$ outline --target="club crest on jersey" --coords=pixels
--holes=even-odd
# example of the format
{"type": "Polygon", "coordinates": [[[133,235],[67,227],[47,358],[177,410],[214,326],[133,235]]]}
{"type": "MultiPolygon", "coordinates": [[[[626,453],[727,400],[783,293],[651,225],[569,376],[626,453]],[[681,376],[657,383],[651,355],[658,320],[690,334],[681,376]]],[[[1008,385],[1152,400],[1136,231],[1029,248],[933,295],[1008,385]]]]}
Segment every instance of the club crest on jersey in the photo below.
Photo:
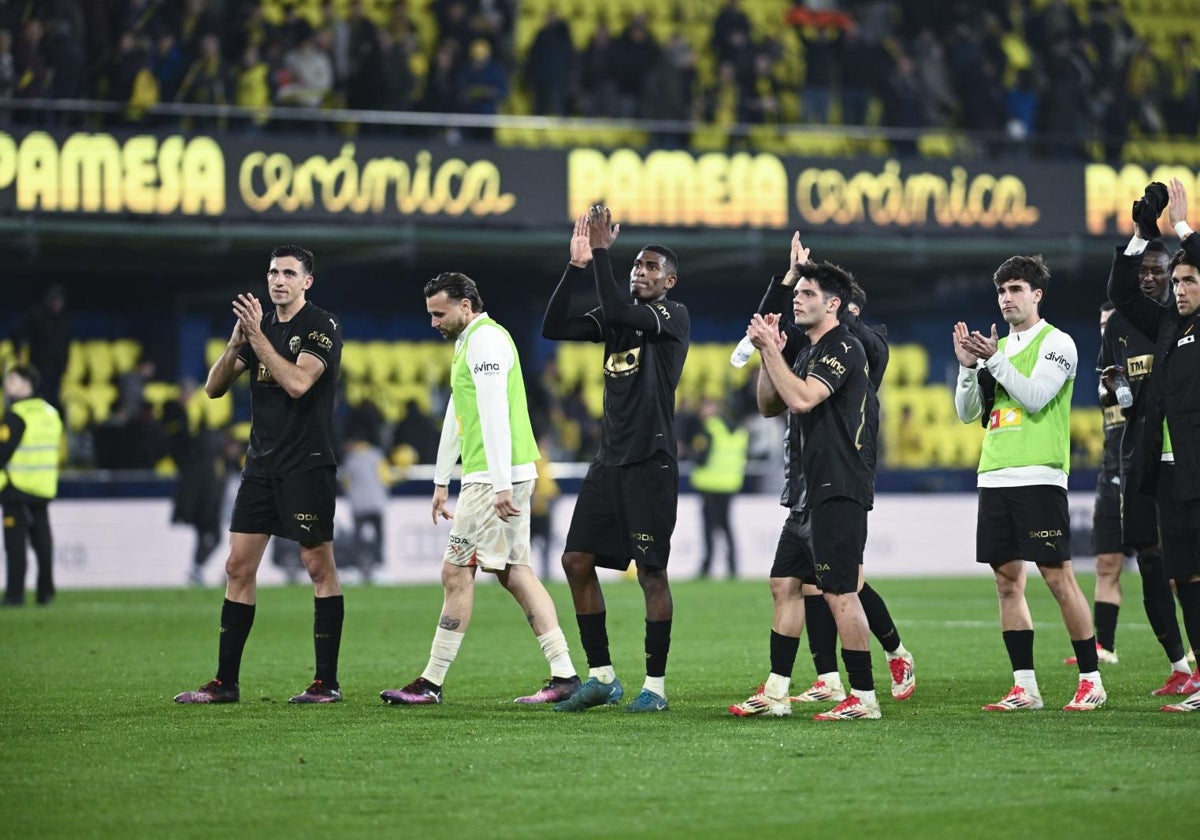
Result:
{"type": "Polygon", "coordinates": [[[301,346],[301,338],[298,336],[292,336],[288,342],[288,348],[290,353],[298,354],[301,346]]]}

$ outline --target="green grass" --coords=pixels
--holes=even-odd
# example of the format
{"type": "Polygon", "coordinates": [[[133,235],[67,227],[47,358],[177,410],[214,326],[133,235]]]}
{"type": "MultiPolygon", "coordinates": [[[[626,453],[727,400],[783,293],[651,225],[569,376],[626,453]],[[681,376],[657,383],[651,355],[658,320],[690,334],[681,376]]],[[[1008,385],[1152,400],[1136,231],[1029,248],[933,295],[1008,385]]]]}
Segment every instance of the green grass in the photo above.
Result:
{"type": "MultiPolygon", "coordinates": [[[[311,591],[306,587],[264,589],[244,662],[240,705],[177,707],[170,696],[203,683],[214,673],[220,596],[216,590],[63,592],[53,607],[0,611],[0,751],[7,768],[0,786],[0,822],[7,837],[294,836],[312,831],[336,836],[521,837],[735,837],[757,833],[931,838],[1168,836],[1186,828],[1196,793],[1197,721],[1188,715],[1164,715],[1148,693],[1168,674],[1164,659],[1145,623],[1136,576],[1131,575],[1118,640],[1121,664],[1105,669],[1109,706],[1089,715],[1057,711],[1072,695],[1076,674],[1060,662],[1071,650],[1045,586],[1031,580],[1039,676],[1048,711],[1007,715],[984,715],[979,706],[1001,696],[1012,683],[988,580],[878,580],[917,666],[918,689],[908,703],[891,702],[883,656],[874,656],[883,720],[817,724],[804,706],[786,719],[737,719],[725,712],[767,675],[770,598],[765,582],[676,583],[674,636],[668,674],[669,713],[631,716],[611,707],[569,716],[510,702],[544,680],[545,663],[516,605],[494,584],[479,588],[475,616],[440,707],[384,707],[377,692],[409,682],[424,666],[441,597],[438,587],[349,588],[341,670],[346,703],[325,707],[287,705],[311,676],[311,591]]],[[[605,581],[614,660],[630,698],[641,686],[643,653],[641,590],[628,581],[605,581]]],[[[578,666],[584,665],[565,587],[551,586],[578,666]]],[[[794,683],[811,681],[811,665],[802,651],[794,683]]]]}

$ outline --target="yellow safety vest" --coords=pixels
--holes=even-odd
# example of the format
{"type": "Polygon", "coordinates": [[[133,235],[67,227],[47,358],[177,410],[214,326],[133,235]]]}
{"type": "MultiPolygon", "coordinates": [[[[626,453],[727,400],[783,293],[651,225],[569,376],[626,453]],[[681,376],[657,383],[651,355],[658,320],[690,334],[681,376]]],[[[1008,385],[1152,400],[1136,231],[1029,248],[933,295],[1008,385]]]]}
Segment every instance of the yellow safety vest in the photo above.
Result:
{"type": "Polygon", "coordinates": [[[15,489],[32,496],[48,499],[56,498],[57,492],[59,455],[63,426],[60,416],[53,406],[39,398],[29,398],[12,403],[11,410],[25,422],[25,429],[21,439],[9,462],[0,474],[0,490],[10,483],[15,489]]]}
{"type": "Polygon", "coordinates": [[[707,461],[693,470],[690,477],[691,486],[700,493],[737,493],[743,486],[749,441],[749,433],[743,428],[731,432],[721,420],[711,416],[703,424],[711,440],[707,461]]]}

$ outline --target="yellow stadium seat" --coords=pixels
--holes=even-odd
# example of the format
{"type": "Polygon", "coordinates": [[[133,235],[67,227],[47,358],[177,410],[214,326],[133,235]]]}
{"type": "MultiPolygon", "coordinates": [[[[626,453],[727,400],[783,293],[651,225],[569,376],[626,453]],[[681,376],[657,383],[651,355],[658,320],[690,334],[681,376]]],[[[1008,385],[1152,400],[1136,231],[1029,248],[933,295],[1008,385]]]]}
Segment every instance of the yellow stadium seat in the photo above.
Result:
{"type": "Polygon", "coordinates": [[[391,380],[393,373],[393,366],[394,358],[391,352],[389,343],[384,341],[371,341],[364,344],[365,365],[368,381],[377,384],[385,383],[391,380]]]}
{"type": "Polygon", "coordinates": [[[151,404],[156,417],[161,417],[163,405],[168,401],[178,399],[180,395],[180,387],[172,382],[153,381],[145,383],[142,392],[143,399],[151,404]]]}
{"type": "Polygon", "coordinates": [[[112,342],[110,349],[113,365],[117,374],[119,375],[133,370],[140,360],[142,353],[142,348],[139,342],[133,339],[117,339],[112,342]]]}
{"type": "Polygon", "coordinates": [[[81,392],[89,408],[92,422],[103,423],[110,416],[113,404],[117,400],[118,392],[116,386],[107,382],[102,383],[92,383],[82,388],[81,392]]]}
{"type": "Polygon", "coordinates": [[[365,379],[367,370],[366,353],[363,343],[355,340],[348,340],[343,343],[340,367],[342,377],[349,381],[359,382],[365,379]]]}

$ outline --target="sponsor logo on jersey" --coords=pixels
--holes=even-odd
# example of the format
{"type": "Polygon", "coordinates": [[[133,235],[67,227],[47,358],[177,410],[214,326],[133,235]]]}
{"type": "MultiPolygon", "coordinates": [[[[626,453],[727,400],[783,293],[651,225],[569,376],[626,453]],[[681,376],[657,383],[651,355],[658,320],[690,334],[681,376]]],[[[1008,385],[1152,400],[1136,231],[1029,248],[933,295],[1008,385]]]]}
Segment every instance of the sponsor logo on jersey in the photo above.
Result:
{"type": "Polygon", "coordinates": [[[1153,357],[1152,353],[1128,358],[1126,366],[1127,377],[1131,382],[1140,380],[1151,374],[1153,367],[1153,357]]]}
{"type": "Polygon", "coordinates": [[[817,363],[823,365],[836,377],[840,377],[845,375],[846,369],[845,365],[833,355],[825,355],[817,363]]]}
{"type": "Polygon", "coordinates": [[[308,340],[315,341],[318,346],[327,351],[332,348],[332,340],[323,332],[313,330],[308,335],[308,340]]]}
{"type": "Polygon", "coordinates": [[[992,411],[989,417],[989,430],[1013,430],[1021,426],[1022,420],[1022,409],[1018,408],[1010,408],[1006,409],[996,409],[992,411]]]}
{"type": "Polygon", "coordinates": [[[1063,355],[1058,353],[1048,352],[1043,358],[1056,364],[1066,371],[1070,371],[1072,366],[1069,360],[1063,355]]]}
{"type": "Polygon", "coordinates": [[[634,348],[615,352],[606,357],[604,371],[606,376],[615,377],[627,376],[637,372],[639,367],[641,348],[634,348]]]}
{"type": "Polygon", "coordinates": [[[473,374],[490,374],[499,373],[502,367],[497,363],[491,362],[483,362],[476,364],[473,368],[473,374]]]}

